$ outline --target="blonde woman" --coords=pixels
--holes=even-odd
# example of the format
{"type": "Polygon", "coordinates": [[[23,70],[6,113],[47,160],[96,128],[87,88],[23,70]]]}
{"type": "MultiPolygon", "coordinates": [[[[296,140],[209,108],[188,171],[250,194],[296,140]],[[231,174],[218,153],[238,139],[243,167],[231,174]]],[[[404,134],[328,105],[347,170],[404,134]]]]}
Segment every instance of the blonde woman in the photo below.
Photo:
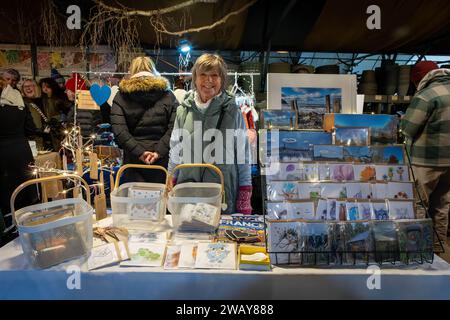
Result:
{"type": "MultiPolygon", "coordinates": [[[[192,70],[192,78],[193,90],[188,92],[177,112],[174,129],[171,139],[171,150],[169,166],[170,171],[179,163],[197,162],[212,163],[221,169],[225,179],[225,188],[227,207],[224,213],[237,213],[252,214],[251,199],[252,190],[251,175],[251,167],[247,134],[245,124],[241,113],[235,102],[235,98],[225,91],[227,80],[227,71],[226,64],[220,56],[213,54],[204,54],[196,60],[192,70]],[[210,132],[215,132],[220,138],[216,136],[212,137],[210,132]],[[190,150],[184,150],[190,146],[190,150]],[[202,148],[196,148],[199,144],[202,148]]],[[[216,174],[208,169],[199,169],[194,169],[179,171],[175,183],[192,182],[219,182],[216,174]]]]}
{"type": "MultiPolygon", "coordinates": [[[[170,139],[177,107],[176,99],[172,92],[168,80],[159,76],[151,57],[137,57],[132,62],[129,70],[131,78],[122,80],[119,85],[119,91],[114,98],[111,113],[111,122],[113,132],[119,145],[124,150],[124,163],[161,165],[167,168],[168,163],[170,139]]],[[[131,181],[164,182],[165,178],[164,173],[140,170],[126,170],[124,180],[131,181]]]]}

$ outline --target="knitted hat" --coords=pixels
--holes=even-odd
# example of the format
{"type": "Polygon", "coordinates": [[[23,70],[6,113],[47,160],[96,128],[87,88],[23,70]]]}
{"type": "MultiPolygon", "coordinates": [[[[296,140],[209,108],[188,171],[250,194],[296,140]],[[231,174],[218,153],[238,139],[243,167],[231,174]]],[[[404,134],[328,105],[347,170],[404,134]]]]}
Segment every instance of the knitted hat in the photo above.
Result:
{"type": "Polygon", "coordinates": [[[66,90],[70,90],[74,92],[75,92],[75,78],[77,78],[77,85],[76,90],[87,90],[86,81],[82,78],[80,74],[74,73],[73,73],[71,78],[67,80],[66,85],[66,90]]]}
{"type": "Polygon", "coordinates": [[[414,65],[411,72],[411,81],[416,84],[417,84],[424,78],[427,73],[431,71],[439,68],[437,64],[435,62],[431,61],[421,61],[414,65]]]}

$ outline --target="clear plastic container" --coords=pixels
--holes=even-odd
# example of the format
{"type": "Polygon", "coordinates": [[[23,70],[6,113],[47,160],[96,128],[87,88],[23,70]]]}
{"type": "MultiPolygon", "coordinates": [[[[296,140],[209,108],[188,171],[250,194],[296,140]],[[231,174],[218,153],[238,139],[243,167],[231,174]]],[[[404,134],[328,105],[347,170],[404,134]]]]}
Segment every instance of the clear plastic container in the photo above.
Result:
{"type": "Polygon", "coordinates": [[[172,216],[172,223],[175,230],[183,232],[214,232],[219,226],[222,207],[225,203],[223,177],[222,172],[217,167],[207,164],[184,164],[175,167],[174,172],[179,169],[197,167],[206,167],[214,170],[220,176],[221,184],[216,183],[198,182],[181,183],[175,186],[168,194],[168,209],[172,216]]]}
{"type": "Polygon", "coordinates": [[[122,167],[119,171],[116,178],[115,188],[111,195],[111,203],[113,222],[114,227],[123,227],[128,229],[147,230],[153,230],[156,225],[160,224],[165,220],[166,208],[166,184],[139,182],[132,182],[119,185],[121,175],[126,168],[134,168],[161,170],[168,174],[166,169],[160,166],[128,164],[122,167]]]}
{"type": "MultiPolygon", "coordinates": [[[[92,222],[93,209],[91,205],[83,199],[79,198],[72,198],[48,202],[25,207],[15,211],[13,206],[15,198],[19,191],[28,185],[42,181],[65,179],[69,177],[57,176],[31,180],[21,185],[15,190],[11,199],[11,206],[20,237],[21,244],[24,254],[32,268],[42,269],[50,267],[72,259],[89,256],[93,241],[92,222]]],[[[71,176],[78,179],[82,179],[77,176],[71,176]]]]}

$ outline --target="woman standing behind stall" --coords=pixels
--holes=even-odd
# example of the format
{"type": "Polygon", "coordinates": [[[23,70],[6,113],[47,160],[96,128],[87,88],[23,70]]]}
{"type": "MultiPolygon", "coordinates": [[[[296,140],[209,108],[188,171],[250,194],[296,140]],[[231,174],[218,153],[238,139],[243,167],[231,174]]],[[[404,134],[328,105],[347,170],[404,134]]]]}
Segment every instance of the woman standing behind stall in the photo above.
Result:
{"type": "MultiPolygon", "coordinates": [[[[28,106],[35,126],[38,130],[43,131],[45,128],[47,119],[43,112],[42,103],[41,92],[39,87],[35,80],[31,79],[27,79],[22,82],[21,90],[24,102],[28,106]]],[[[42,137],[35,137],[38,149],[41,150],[45,149],[44,142],[42,137]]]]}
{"type": "Polygon", "coordinates": [[[52,129],[50,133],[54,151],[58,151],[60,148],[60,143],[62,139],[62,128],[61,123],[66,121],[67,114],[70,108],[70,104],[66,97],[64,92],[52,78],[44,78],[39,81],[42,93],[42,106],[44,114],[47,117],[48,121],[47,125],[52,129]]]}
{"type": "MultiPolygon", "coordinates": [[[[124,151],[124,164],[149,164],[160,165],[167,168],[168,162],[170,136],[172,131],[177,105],[175,97],[170,90],[169,82],[165,78],[158,76],[153,61],[148,57],[137,57],[132,62],[130,68],[131,78],[120,81],[119,90],[114,99],[111,112],[111,122],[113,132],[119,145],[124,151]]],[[[165,182],[165,176],[162,172],[143,170],[126,170],[125,175],[125,181],[165,182]]]]}
{"type": "MultiPolygon", "coordinates": [[[[252,214],[251,201],[252,188],[251,179],[251,167],[247,134],[245,124],[241,113],[235,102],[235,98],[231,96],[225,91],[227,72],[226,64],[220,56],[212,54],[204,54],[196,60],[192,70],[192,82],[195,89],[187,93],[184,100],[178,109],[173,133],[171,139],[171,149],[169,167],[170,172],[178,164],[190,162],[197,162],[214,163],[223,173],[225,180],[225,193],[227,204],[227,209],[224,213],[241,213],[252,214]],[[207,132],[211,132],[211,129],[217,129],[223,138],[206,141],[207,132]],[[179,147],[184,144],[184,138],[190,139],[191,150],[182,150],[182,156],[179,147]],[[222,151],[223,159],[204,159],[205,153],[208,157],[213,149],[215,153],[214,158],[222,151]],[[202,146],[201,151],[195,148],[198,143],[202,146]],[[190,157],[186,157],[186,153],[190,153],[190,157]],[[213,148],[209,147],[213,144],[213,148]]],[[[208,169],[198,168],[178,171],[177,183],[190,182],[219,182],[217,175],[208,169]]]]}
{"type": "MultiPolygon", "coordinates": [[[[33,162],[33,156],[26,136],[28,136],[36,134],[36,129],[33,122],[31,114],[19,91],[13,88],[0,79],[0,155],[0,208],[1,212],[0,221],[0,229],[4,217],[9,214],[11,210],[9,201],[12,194],[16,187],[25,181],[33,177],[29,168],[29,164],[33,162]]],[[[16,208],[24,207],[31,204],[36,201],[36,188],[29,187],[19,194],[16,201],[16,208]]],[[[12,217],[8,216],[5,220],[7,230],[12,228],[12,217]]],[[[11,237],[11,233],[7,234],[0,232],[3,239],[11,237]]]]}

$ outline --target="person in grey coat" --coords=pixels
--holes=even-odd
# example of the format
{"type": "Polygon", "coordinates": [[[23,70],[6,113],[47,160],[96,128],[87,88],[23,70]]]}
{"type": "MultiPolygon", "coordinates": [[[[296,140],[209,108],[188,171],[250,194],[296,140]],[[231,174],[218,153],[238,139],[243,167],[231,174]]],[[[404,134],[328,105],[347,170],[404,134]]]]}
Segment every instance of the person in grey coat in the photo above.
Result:
{"type": "MultiPolygon", "coordinates": [[[[222,171],[225,181],[225,195],[227,207],[224,213],[239,213],[252,214],[251,201],[252,188],[251,179],[251,168],[249,146],[245,124],[241,112],[235,103],[234,97],[230,96],[225,90],[227,70],[225,62],[220,56],[211,54],[204,54],[196,60],[192,70],[192,81],[194,89],[187,93],[184,100],[178,108],[170,143],[169,171],[173,171],[175,166],[182,163],[212,163],[222,171]]],[[[220,182],[219,178],[214,171],[200,167],[175,171],[176,183],[191,182],[220,182]]]]}

